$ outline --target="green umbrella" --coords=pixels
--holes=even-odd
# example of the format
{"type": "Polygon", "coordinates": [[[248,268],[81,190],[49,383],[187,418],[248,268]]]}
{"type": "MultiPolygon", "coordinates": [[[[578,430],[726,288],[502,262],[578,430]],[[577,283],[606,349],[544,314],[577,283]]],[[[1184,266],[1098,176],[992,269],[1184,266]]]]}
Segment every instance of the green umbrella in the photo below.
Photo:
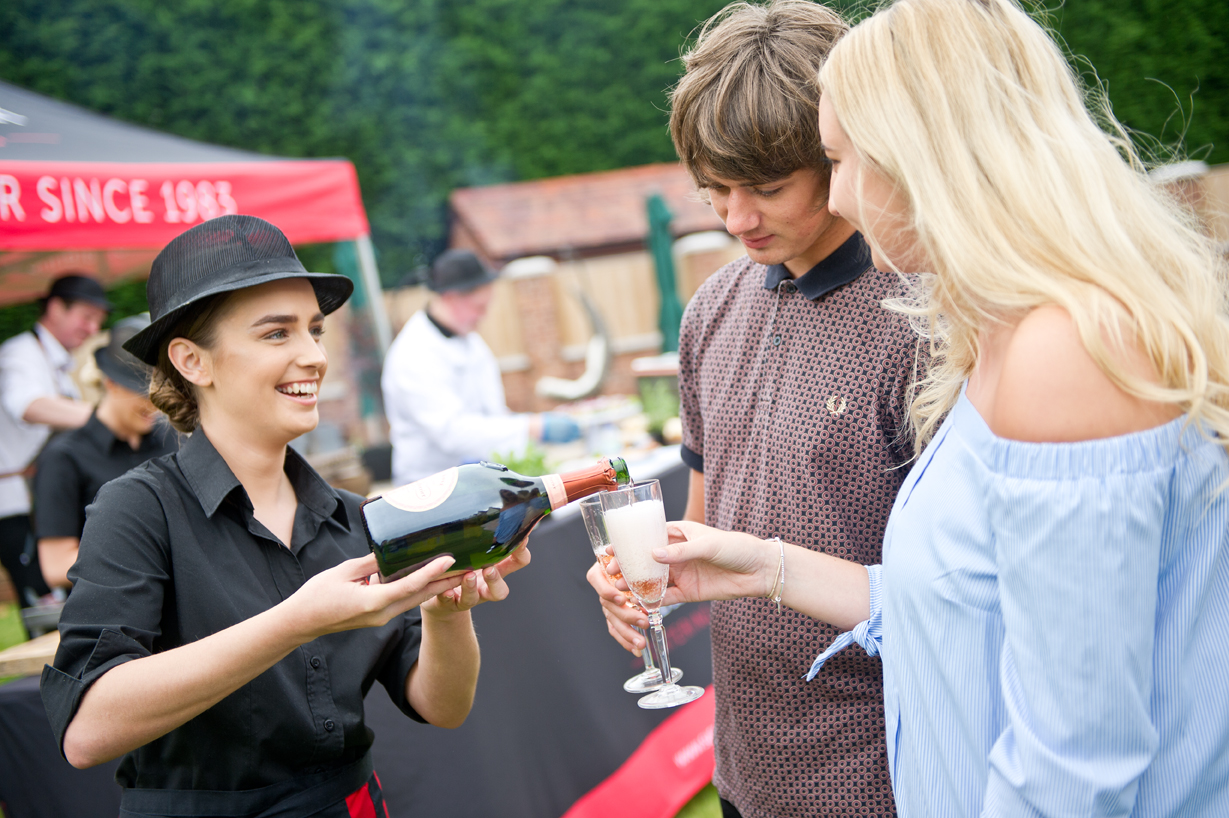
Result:
{"type": "Polygon", "coordinates": [[[673,215],[660,194],[654,194],[646,199],[649,228],[648,243],[654,262],[660,298],[659,326],[661,331],[663,352],[677,351],[679,330],[683,309],[678,297],[672,251],[673,238],[670,232],[670,225],[673,215]]]}

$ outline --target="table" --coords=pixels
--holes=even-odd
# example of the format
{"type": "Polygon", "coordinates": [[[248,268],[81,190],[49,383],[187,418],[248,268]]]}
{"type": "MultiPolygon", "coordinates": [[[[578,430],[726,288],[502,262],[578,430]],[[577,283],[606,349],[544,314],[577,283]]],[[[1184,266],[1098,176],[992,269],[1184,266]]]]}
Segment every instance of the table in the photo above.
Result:
{"type": "MultiPolygon", "coordinates": [[[[596,598],[583,576],[594,560],[578,513],[566,512],[548,516],[531,537],[532,564],[509,579],[510,599],[474,609],[483,662],[473,711],[463,727],[450,731],[412,722],[397,711],[378,684],[367,697],[367,721],[376,734],[373,754],[392,816],[543,818],[562,815],[575,801],[615,771],[653,729],[673,711],[644,711],[621,688],[622,681],[640,669],[640,662],[617,646],[608,635],[596,598]]],[[[8,799],[7,818],[40,818],[58,815],[113,817],[117,812],[118,788],[111,779],[115,763],[86,771],[75,771],[59,758],[38,697],[36,677],[0,686],[0,800],[8,799]],[[78,805],[45,805],[50,798],[78,798],[78,805]]],[[[666,620],[674,666],[684,669],[686,682],[706,687],[712,676],[707,604],[682,606],[666,620]]],[[[686,466],[667,456],[665,462],[633,471],[639,479],[660,468],[667,514],[674,520],[683,515],[688,479],[686,466]]]]}
{"type": "Polygon", "coordinates": [[[0,652],[0,678],[11,676],[24,676],[39,675],[44,664],[52,663],[59,641],[59,631],[52,631],[29,641],[15,645],[0,652]]]}

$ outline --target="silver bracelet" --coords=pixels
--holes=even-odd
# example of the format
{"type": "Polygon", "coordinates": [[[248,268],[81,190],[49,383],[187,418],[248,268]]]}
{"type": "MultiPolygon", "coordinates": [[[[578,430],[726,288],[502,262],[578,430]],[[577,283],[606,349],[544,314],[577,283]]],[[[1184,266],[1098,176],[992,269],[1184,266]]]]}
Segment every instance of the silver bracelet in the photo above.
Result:
{"type": "Polygon", "coordinates": [[[777,542],[780,552],[780,561],[774,584],[768,595],[769,599],[776,604],[778,614],[781,614],[781,602],[784,591],[785,583],[784,543],[779,536],[770,538],[766,542],[777,542]]]}

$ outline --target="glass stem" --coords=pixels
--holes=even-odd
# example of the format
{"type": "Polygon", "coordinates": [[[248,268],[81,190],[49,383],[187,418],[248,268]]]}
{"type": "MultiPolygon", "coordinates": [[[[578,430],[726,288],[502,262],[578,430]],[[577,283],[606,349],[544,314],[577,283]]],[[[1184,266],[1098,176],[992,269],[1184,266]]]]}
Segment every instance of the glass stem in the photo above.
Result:
{"type": "Polygon", "coordinates": [[[662,675],[662,681],[667,686],[672,684],[667,669],[671,668],[665,633],[660,612],[656,610],[648,613],[650,628],[649,637],[646,641],[651,650],[652,657],[662,675]]]}
{"type": "Polygon", "coordinates": [[[644,630],[637,627],[636,630],[645,640],[646,644],[645,648],[642,652],[642,658],[644,663],[645,671],[651,673],[657,670],[652,651],[649,646],[649,636],[644,630]]]}

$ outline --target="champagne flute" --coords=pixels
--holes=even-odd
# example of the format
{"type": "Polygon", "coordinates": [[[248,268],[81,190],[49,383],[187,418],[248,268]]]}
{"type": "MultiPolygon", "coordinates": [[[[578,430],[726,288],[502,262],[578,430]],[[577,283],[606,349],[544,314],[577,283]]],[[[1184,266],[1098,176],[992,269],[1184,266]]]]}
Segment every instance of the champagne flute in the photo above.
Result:
{"type": "MultiPolygon", "coordinates": [[[[610,542],[603,522],[599,495],[593,495],[580,501],[581,514],[595,555],[605,568],[613,558],[606,549],[610,542]]],[[[648,637],[642,629],[635,628],[646,641],[646,647],[642,652],[645,670],[627,680],[622,688],[629,693],[646,693],[660,688],[663,684],[661,672],[653,662],[652,652],[648,648],[648,637]]],[[[671,668],[671,682],[677,682],[683,675],[681,669],[671,668]]],[[[612,581],[620,577],[607,575],[608,579],[612,581]]]]}
{"type": "MultiPolygon", "coordinates": [[[[604,524],[621,571],[632,594],[648,615],[650,625],[648,643],[658,667],[670,667],[667,643],[660,607],[668,582],[669,568],[652,558],[652,549],[667,546],[666,522],[659,481],[649,480],[615,491],[603,492],[600,496],[604,524]]],[[[657,709],[678,706],[699,698],[704,692],[702,688],[694,686],[680,686],[671,681],[638,701],[639,706],[646,709],[657,709]]]]}

